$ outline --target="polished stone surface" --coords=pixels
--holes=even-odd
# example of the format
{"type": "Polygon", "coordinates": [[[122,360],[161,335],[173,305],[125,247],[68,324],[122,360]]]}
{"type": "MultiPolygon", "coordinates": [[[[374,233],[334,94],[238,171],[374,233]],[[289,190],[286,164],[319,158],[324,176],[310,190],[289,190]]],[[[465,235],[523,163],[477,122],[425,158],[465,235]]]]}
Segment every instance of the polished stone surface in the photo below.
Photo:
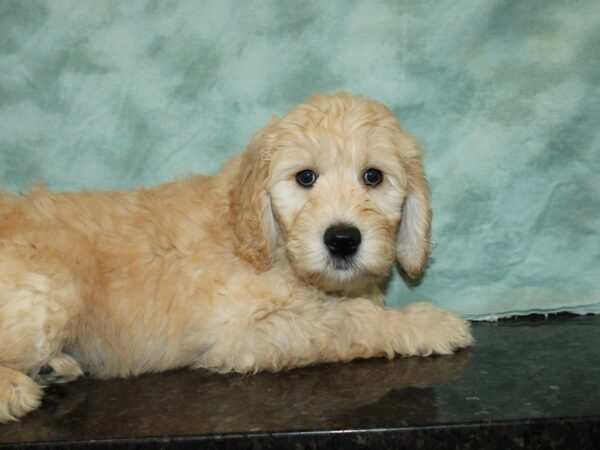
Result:
{"type": "Polygon", "coordinates": [[[136,379],[103,381],[84,379],[71,384],[50,387],[42,408],[17,423],[0,425],[0,448],[12,446],[60,447],[95,446],[160,448],[168,444],[182,449],[189,445],[216,448],[274,447],[284,445],[312,448],[318,446],[346,447],[391,446],[423,447],[436,442],[455,443],[463,448],[477,448],[487,442],[497,448],[559,448],[576,442],[581,449],[600,437],[600,316],[525,319],[473,325],[476,347],[445,357],[358,361],[347,364],[330,364],[276,374],[259,374],[255,376],[220,375],[190,370],[144,376],[136,379]]]}

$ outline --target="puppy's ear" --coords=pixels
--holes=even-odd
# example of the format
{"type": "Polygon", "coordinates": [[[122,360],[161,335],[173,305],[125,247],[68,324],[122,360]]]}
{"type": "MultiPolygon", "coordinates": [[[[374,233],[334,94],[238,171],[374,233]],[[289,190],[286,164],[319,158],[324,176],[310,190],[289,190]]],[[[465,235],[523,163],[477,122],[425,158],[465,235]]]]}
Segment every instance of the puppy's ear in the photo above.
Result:
{"type": "Polygon", "coordinates": [[[236,249],[236,254],[253,265],[257,271],[265,271],[270,268],[272,261],[272,253],[276,244],[276,230],[269,197],[267,191],[267,181],[272,150],[273,131],[279,119],[272,119],[266,128],[259,132],[239,158],[237,172],[232,181],[233,185],[229,192],[229,221],[232,228],[236,249]]]}
{"type": "Polygon", "coordinates": [[[431,218],[432,214],[430,205],[428,185],[424,175],[421,153],[417,143],[412,141],[411,146],[414,151],[409,157],[405,159],[408,179],[408,193],[403,205],[400,225],[396,242],[397,258],[399,264],[410,278],[414,279],[419,277],[425,269],[430,249],[430,238],[431,218]]]}

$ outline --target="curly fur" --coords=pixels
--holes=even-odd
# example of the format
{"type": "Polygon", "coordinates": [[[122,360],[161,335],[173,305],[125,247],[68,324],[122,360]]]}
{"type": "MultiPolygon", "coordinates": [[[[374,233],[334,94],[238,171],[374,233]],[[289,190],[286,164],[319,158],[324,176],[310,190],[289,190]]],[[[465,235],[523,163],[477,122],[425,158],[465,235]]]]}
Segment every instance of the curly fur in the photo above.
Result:
{"type": "Polygon", "coordinates": [[[246,150],[215,176],[198,176],[177,182],[131,192],[52,193],[40,187],[23,197],[0,193],[0,422],[11,421],[38,407],[42,393],[40,383],[72,381],[84,372],[97,377],[123,377],[181,367],[200,367],[222,372],[253,373],[262,370],[274,371],[318,363],[381,356],[447,354],[472,342],[468,324],[455,314],[421,302],[402,309],[385,308],[377,284],[388,275],[395,259],[408,275],[415,278],[424,270],[428,256],[431,213],[419,147],[387,108],[378,103],[342,92],[315,96],[280,119],[274,118],[252,141],[246,150]],[[332,265],[323,241],[324,229],[335,223],[352,223],[364,236],[351,266],[343,270],[332,265]],[[362,172],[373,166],[384,172],[384,180],[377,188],[362,184],[362,172]],[[318,173],[317,183],[310,189],[299,186],[294,175],[307,167],[318,173]]]}

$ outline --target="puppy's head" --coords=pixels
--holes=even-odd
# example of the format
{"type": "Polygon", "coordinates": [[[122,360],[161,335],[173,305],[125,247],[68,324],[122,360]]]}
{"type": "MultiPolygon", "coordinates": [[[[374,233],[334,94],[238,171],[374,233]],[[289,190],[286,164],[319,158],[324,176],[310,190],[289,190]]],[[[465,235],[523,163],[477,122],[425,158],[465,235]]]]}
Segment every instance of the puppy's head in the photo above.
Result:
{"type": "Polygon", "coordinates": [[[275,248],[283,247],[287,258],[298,276],[324,290],[347,290],[375,282],[387,276],[395,258],[410,277],[418,277],[424,269],[429,251],[429,236],[431,215],[427,185],[423,172],[419,147],[413,138],[403,130],[399,122],[384,105],[366,99],[342,92],[332,95],[317,95],[293,109],[281,119],[275,119],[257,135],[242,156],[236,185],[230,193],[232,222],[238,254],[253,264],[259,270],[267,270],[272,263],[275,248]]]}

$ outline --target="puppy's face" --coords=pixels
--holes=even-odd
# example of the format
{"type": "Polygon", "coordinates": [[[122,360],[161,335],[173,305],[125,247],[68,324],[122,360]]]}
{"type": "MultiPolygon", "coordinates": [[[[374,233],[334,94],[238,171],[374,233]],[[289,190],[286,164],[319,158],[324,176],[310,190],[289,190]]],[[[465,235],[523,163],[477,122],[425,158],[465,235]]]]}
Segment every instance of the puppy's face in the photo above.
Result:
{"type": "MultiPolygon", "coordinates": [[[[287,258],[299,277],[325,290],[349,290],[387,277],[396,255],[400,260],[399,237],[403,215],[411,215],[411,205],[405,206],[411,189],[411,164],[417,161],[420,170],[420,156],[412,138],[400,129],[400,125],[387,108],[375,102],[341,93],[333,96],[317,96],[288,113],[283,119],[272,125],[269,136],[271,149],[269,156],[266,189],[280,242],[284,245],[287,258]]],[[[404,228],[418,226],[424,242],[407,242],[406,245],[427,245],[429,212],[423,211],[425,224],[407,223],[404,228]]],[[[415,272],[421,271],[426,253],[416,263],[415,272]]],[[[419,195],[427,197],[425,181],[421,180],[423,190],[419,195]]]]}

